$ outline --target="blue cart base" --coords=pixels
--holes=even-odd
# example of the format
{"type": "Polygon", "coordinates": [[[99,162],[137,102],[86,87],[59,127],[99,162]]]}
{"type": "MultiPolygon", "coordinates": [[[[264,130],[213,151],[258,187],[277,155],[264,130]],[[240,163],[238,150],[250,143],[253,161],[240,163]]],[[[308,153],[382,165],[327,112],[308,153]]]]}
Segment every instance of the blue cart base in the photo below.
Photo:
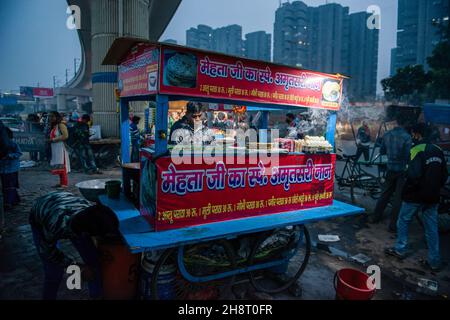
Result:
{"type": "Polygon", "coordinates": [[[112,209],[118,217],[120,224],[120,231],[131,252],[136,253],[154,250],[158,250],[221,239],[231,239],[241,235],[259,232],[289,226],[306,224],[324,220],[363,213],[364,209],[338,201],[334,200],[331,206],[322,207],[289,212],[218,222],[172,230],[155,232],[145,218],[141,216],[138,210],[123,196],[119,199],[111,199],[106,196],[100,196],[101,203],[112,209]]]}

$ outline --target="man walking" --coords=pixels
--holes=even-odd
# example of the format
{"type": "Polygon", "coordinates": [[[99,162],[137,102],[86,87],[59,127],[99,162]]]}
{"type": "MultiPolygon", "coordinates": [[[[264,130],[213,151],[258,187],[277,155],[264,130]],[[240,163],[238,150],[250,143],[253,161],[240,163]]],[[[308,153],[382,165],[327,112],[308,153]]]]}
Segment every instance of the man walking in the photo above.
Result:
{"type": "Polygon", "coordinates": [[[439,271],[442,266],[439,250],[438,215],[438,206],[440,194],[440,190],[444,185],[448,177],[447,167],[444,155],[441,149],[437,146],[430,143],[428,139],[430,132],[425,124],[419,124],[413,128],[413,136],[418,142],[411,150],[410,162],[408,167],[407,178],[403,194],[403,201],[397,225],[398,227],[397,240],[394,248],[389,248],[385,250],[386,254],[395,256],[401,259],[405,257],[408,240],[408,229],[411,222],[416,213],[421,209],[423,213],[422,218],[428,249],[428,259],[423,262],[424,266],[434,271],[439,271]]]}
{"type": "Polygon", "coordinates": [[[403,128],[404,124],[402,119],[397,119],[397,126],[393,129],[385,133],[380,152],[382,155],[386,154],[388,159],[387,166],[386,178],[381,195],[377,202],[373,215],[370,220],[371,223],[377,223],[381,221],[385,209],[392,196],[393,196],[391,218],[389,228],[389,232],[396,232],[396,227],[398,215],[401,207],[401,196],[405,181],[405,173],[409,157],[412,141],[411,137],[408,132],[403,128]]]}

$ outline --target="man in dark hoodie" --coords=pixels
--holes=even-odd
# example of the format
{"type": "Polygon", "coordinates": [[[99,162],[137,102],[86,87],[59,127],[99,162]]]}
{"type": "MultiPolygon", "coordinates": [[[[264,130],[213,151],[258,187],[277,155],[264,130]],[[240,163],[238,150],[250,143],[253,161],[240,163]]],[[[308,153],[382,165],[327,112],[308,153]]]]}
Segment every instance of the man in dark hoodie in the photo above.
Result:
{"type": "Polygon", "coordinates": [[[413,128],[412,133],[416,144],[411,150],[411,154],[407,174],[407,179],[402,198],[403,200],[402,205],[397,224],[397,239],[395,247],[385,249],[386,254],[395,256],[401,259],[405,257],[408,240],[408,228],[413,218],[418,211],[422,209],[423,215],[423,222],[428,249],[428,259],[423,262],[424,266],[434,271],[439,271],[442,267],[442,262],[440,257],[439,246],[438,219],[438,206],[440,194],[440,190],[444,185],[448,177],[447,167],[444,155],[441,149],[437,146],[429,142],[428,138],[431,132],[425,124],[418,124],[413,128]]]}
{"type": "Polygon", "coordinates": [[[88,282],[89,292],[92,299],[102,298],[102,288],[97,251],[91,237],[114,235],[118,234],[118,220],[114,213],[109,208],[99,204],[93,205],[86,200],[65,192],[53,192],[37,199],[31,210],[29,220],[33,235],[34,242],[44,266],[44,279],[43,299],[48,300],[56,299],[58,288],[63,277],[64,271],[69,265],[79,265],[74,259],[67,256],[60,250],[60,240],[66,239],[70,240],[79,253],[85,265],[82,269],[82,274],[88,282]]]}

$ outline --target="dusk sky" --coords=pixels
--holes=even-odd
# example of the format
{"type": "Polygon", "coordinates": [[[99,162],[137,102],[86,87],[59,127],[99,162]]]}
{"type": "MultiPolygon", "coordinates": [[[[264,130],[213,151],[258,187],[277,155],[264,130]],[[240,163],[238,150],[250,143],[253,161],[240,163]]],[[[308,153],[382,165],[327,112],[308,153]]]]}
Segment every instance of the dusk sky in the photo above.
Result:
{"type": "MultiPolygon", "coordinates": [[[[67,5],[65,0],[0,0],[0,38],[2,42],[0,53],[0,91],[18,90],[20,86],[36,86],[38,82],[42,86],[53,86],[53,75],[56,75],[62,85],[65,81],[65,68],[70,69],[69,74],[73,76],[73,58],[80,58],[80,48],[76,32],[66,29],[66,23],[67,15],[65,11],[67,5]]],[[[280,0],[182,0],[180,7],[166,30],[160,39],[174,38],[181,44],[185,44],[185,32],[188,28],[202,24],[206,24],[212,27],[219,27],[231,24],[237,24],[242,25],[244,34],[255,31],[263,30],[272,34],[275,15],[275,11],[279,5],[280,0]]],[[[350,7],[350,12],[366,11],[369,5],[378,5],[381,10],[381,21],[378,76],[379,80],[389,76],[390,62],[390,49],[395,47],[396,39],[397,9],[397,0],[340,0],[336,1],[314,0],[303,0],[307,5],[314,6],[334,2],[350,7]]]]}

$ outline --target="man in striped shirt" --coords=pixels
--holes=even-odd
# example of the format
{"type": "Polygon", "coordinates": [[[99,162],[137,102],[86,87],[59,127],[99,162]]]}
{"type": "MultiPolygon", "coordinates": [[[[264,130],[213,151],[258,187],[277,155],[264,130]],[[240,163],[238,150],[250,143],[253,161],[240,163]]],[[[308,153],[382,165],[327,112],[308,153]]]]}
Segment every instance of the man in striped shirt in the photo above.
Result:
{"type": "Polygon", "coordinates": [[[85,265],[82,269],[82,274],[91,278],[88,285],[91,298],[96,299],[102,297],[102,289],[98,256],[96,248],[91,237],[96,236],[104,237],[110,235],[116,235],[118,231],[118,221],[116,216],[109,208],[99,204],[93,205],[86,200],[65,192],[53,192],[37,199],[31,210],[29,219],[32,230],[35,245],[43,263],[45,277],[43,293],[43,299],[56,299],[58,288],[63,277],[64,271],[69,265],[80,265],[74,259],[65,255],[60,249],[59,240],[66,239],[70,240],[79,253],[85,265]]]}

